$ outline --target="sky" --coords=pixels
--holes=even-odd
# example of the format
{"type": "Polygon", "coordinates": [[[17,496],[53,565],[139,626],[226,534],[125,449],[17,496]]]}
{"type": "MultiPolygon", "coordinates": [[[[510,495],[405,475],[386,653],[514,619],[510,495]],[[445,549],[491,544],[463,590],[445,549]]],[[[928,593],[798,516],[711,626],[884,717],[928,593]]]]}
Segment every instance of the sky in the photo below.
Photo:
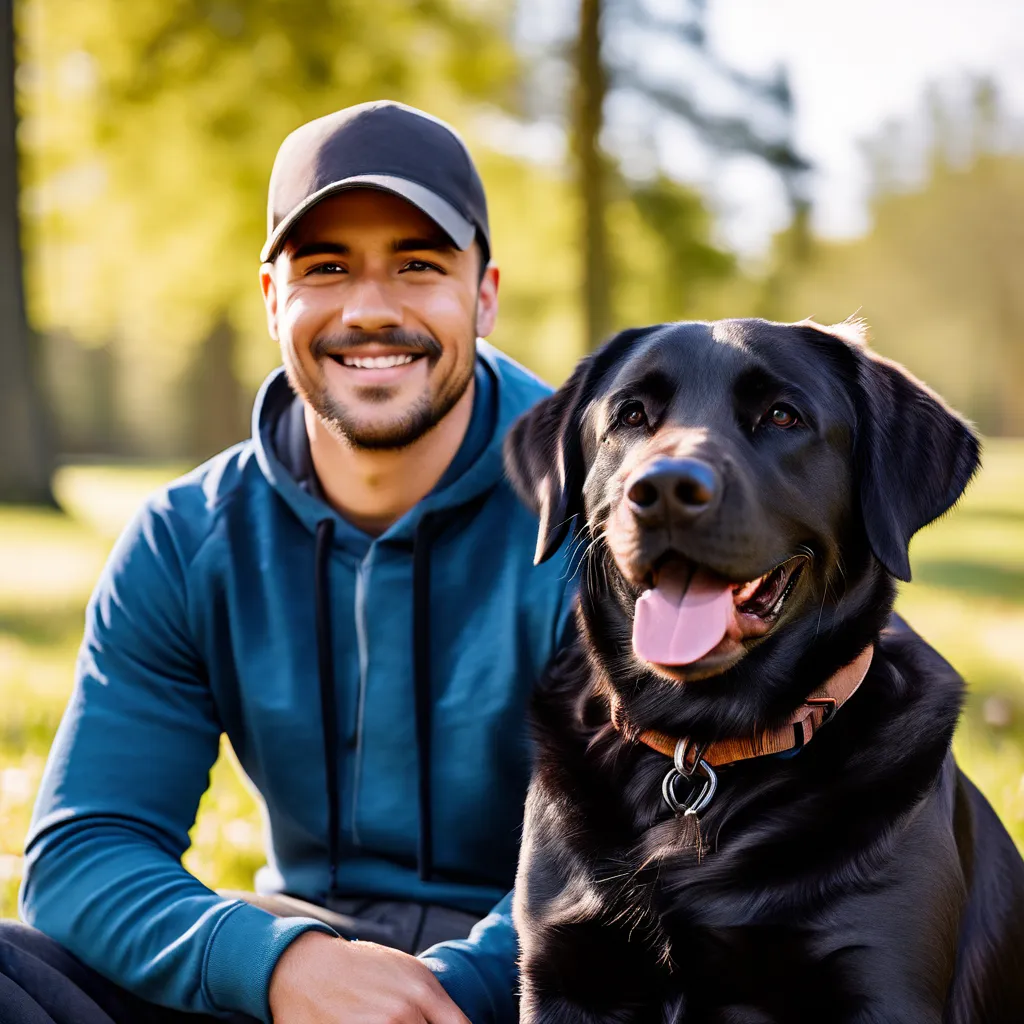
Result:
{"type": "MultiPolygon", "coordinates": [[[[765,70],[782,62],[788,69],[795,103],[796,144],[817,167],[812,184],[815,230],[830,237],[853,237],[869,227],[865,200],[866,172],[858,147],[860,140],[873,136],[888,119],[910,117],[920,110],[924,91],[932,82],[948,82],[970,73],[991,75],[998,83],[1011,111],[1024,118],[1024,0],[857,0],[856,4],[837,0],[709,0],[708,31],[712,48],[734,65],[748,71],[765,70]]],[[[723,229],[729,241],[748,252],[760,249],[782,215],[777,190],[753,169],[739,167],[716,184],[723,208],[723,229]]]]}

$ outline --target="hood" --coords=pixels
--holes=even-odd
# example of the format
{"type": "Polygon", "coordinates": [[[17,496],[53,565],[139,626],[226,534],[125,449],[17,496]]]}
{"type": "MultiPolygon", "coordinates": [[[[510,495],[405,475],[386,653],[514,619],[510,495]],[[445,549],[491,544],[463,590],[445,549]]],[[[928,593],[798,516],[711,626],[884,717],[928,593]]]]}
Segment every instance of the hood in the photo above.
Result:
{"type": "MultiPolygon", "coordinates": [[[[462,506],[494,488],[504,477],[502,445],[505,434],[514,421],[540,399],[551,392],[551,388],[530,372],[483,340],[477,339],[477,360],[493,378],[496,410],[494,431],[485,448],[459,476],[444,487],[429,494],[386,530],[379,540],[411,540],[423,515],[443,515],[444,510],[462,506]]],[[[256,398],[252,420],[252,439],[258,464],[266,479],[310,532],[315,534],[319,523],[332,517],[342,524],[344,519],[322,500],[302,489],[275,452],[273,444],[274,428],[280,416],[289,409],[295,397],[282,366],[267,376],[256,398]]],[[[344,536],[344,530],[335,530],[335,537],[344,536]]]]}

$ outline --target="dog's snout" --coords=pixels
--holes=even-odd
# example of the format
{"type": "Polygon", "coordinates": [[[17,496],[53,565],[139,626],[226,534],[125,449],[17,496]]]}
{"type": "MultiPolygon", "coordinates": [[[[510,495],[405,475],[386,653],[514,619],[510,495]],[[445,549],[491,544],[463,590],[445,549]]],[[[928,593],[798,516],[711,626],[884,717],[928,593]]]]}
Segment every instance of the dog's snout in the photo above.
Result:
{"type": "Polygon", "coordinates": [[[695,458],[672,459],[662,458],[654,461],[641,469],[628,480],[625,489],[628,506],[640,521],[649,521],[668,515],[693,519],[713,504],[720,490],[719,474],[709,463],[695,458]]]}

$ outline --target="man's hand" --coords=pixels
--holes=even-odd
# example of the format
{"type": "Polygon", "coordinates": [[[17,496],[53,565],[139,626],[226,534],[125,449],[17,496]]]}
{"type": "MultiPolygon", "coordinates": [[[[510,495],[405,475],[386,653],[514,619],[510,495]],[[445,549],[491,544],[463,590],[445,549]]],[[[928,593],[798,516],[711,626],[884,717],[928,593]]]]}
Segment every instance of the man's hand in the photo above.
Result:
{"type": "Polygon", "coordinates": [[[371,942],[352,942],[317,932],[307,932],[288,946],[275,967],[271,979],[269,999],[274,1024],[444,1024],[470,1024],[425,965],[413,956],[371,942]]]}

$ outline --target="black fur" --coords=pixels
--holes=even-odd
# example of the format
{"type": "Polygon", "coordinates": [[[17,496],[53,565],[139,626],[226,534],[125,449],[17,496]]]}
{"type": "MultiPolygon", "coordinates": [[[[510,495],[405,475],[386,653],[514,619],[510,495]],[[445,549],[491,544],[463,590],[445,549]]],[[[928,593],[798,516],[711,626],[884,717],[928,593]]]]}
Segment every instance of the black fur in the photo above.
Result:
{"type": "Polygon", "coordinates": [[[541,514],[538,560],[551,556],[573,526],[581,583],[578,641],[562,653],[535,705],[538,758],[528,803],[515,906],[522,951],[523,1022],[661,1022],[735,1024],[874,1021],[907,1024],[1024,1021],[1024,863],[990,807],[954,764],[949,747],[962,702],[963,682],[945,660],[891,615],[896,577],[909,578],[907,546],[913,533],[954,505],[978,465],[978,443],[966,423],[899,367],[875,356],[845,328],[730,321],[714,324],[676,324],[626,332],[582,362],[565,386],[516,424],[505,447],[510,478],[541,514]],[[646,574],[671,552],[736,582],[756,578],[796,550],[814,554],[768,634],[743,640],[740,653],[681,668],[656,667],[638,659],[631,647],[632,610],[646,574]],[[778,724],[817,686],[874,640],[876,655],[860,691],[796,757],[750,759],[719,771],[720,791],[700,820],[674,817],[663,804],[660,785],[670,762],[634,739],[648,727],[706,742],[778,724]],[[622,510],[625,478],[657,455],[693,455],[714,466],[723,485],[713,507],[696,521],[640,525],[622,510]],[[615,418],[624,401],[643,401],[648,425],[629,429],[615,418]],[[782,400],[801,413],[800,425],[783,430],[764,417],[782,400]]]}

